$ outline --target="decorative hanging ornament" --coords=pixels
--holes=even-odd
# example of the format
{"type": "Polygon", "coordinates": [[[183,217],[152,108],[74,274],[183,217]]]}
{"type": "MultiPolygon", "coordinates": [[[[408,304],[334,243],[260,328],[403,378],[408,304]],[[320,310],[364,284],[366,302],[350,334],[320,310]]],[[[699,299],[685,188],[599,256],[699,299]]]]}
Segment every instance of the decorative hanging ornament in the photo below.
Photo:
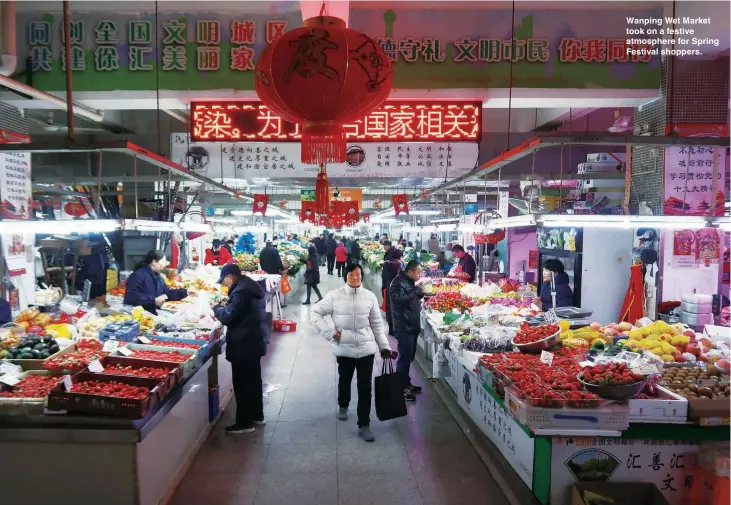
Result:
{"type": "Polygon", "coordinates": [[[395,211],[395,215],[398,216],[403,213],[409,215],[408,203],[408,199],[406,194],[393,194],[392,197],[393,204],[395,211]]]}
{"type": "Polygon", "coordinates": [[[392,87],[393,73],[390,60],[377,42],[364,34],[346,27],[345,22],[339,18],[323,15],[305,20],[303,26],[287,32],[273,41],[263,52],[255,70],[255,89],[262,102],[274,113],[291,122],[304,125],[301,146],[301,162],[308,164],[341,163],[346,161],[346,139],[343,124],[362,118],[377,108],[387,99],[392,87]]]}
{"type": "Polygon", "coordinates": [[[286,209],[288,204],[289,203],[287,199],[281,199],[278,203],[279,207],[283,209],[286,209]]]}
{"type": "Polygon", "coordinates": [[[380,198],[376,198],[373,202],[373,208],[378,209],[380,209],[382,205],[382,201],[380,198]]]}
{"type": "Polygon", "coordinates": [[[426,188],[422,188],[421,191],[421,197],[422,199],[426,199],[429,198],[429,190],[426,188]]]}
{"type": "Polygon", "coordinates": [[[302,206],[300,214],[300,222],[309,222],[315,225],[316,221],[315,202],[313,201],[302,201],[301,204],[302,206]]]}
{"type": "Polygon", "coordinates": [[[259,213],[265,217],[269,199],[269,196],[264,194],[255,194],[254,197],[253,211],[252,214],[256,214],[259,213]]]}
{"type": "Polygon", "coordinates": [[[79,217],[83,216],[87,214],[85,207],[81,203],[77,202],[67,202],[64,206],[65,213],[71,216],[75,217],[79,217]]]}
{"type": "Polygon", "coordinates": [[[369,223],[370,221],[370,214],[368,213],[364,213],[363,212],[362,217],[364,223],[369,223]]]}
{"type": "Polygon", "coordinates": [[[330,201],[328,179],[324,164],[321,164],[316,178],[315,195],[316,212],[324,216],[330,212],[330,201]]]}

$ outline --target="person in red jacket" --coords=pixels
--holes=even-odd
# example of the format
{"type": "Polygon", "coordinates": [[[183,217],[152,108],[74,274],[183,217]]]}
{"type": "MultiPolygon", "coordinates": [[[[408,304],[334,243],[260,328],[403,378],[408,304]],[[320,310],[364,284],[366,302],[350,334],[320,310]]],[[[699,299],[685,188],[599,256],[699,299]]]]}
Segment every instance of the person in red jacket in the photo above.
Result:
{"type": "Polygon", "coordinates": [[[336,266],[337,268],[338,276],[344,276],[346,263],[347,259],[347,250],[343,243],[344,242],[339,242],[338,246],[335,251],[336,266]]]}
{"type": "Polygon", "coordinates": [[[208,265],[209,264],[216,266],[222,266],[233,262],[233,258],[226,248],[221,248],[221,241],[218,239],[214,239],[212,243],[212,248],[206,249],[205,253],[204,264],[208,265]]]}

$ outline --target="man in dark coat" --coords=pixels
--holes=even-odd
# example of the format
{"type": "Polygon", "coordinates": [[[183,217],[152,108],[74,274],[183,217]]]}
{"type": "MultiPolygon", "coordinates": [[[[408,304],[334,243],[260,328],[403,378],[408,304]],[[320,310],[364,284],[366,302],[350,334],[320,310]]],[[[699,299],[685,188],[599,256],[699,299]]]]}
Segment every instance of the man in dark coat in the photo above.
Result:
{"type": "Polygon", "coordinates": [[[316,238],[317,242],[313,241],[316,248],[316,252],[318,256],[320,266],[325,266],[326,256],[326,240],[324,232],[323,234],[316,238]]]}
{"type": "Polygon", "coordinates": [[[219,283],[228,288],[229,292],[228,298],[213,308],[216,318],[227,327],[226,336],[226,359],[231,363],[233,386],[237,406],[235,423],[225,428],[225,432],[231,434],[242,434],[255,432],[255,425],[264,425],[262,380],[260,359],[266,354],[268,331],[266,324],[265,293],[260,284],[247,276],[243,276],[237,264],[228,264],[222,268],[219,283]]]}
{"type": "Polygon", "coordinates": [[[403,376],[405,388],[404,394],[407,401],[415,401],[415,393],[421,392],[422,388],[411,383],[409,372],[411,363],[415,358],[418,336],[421,330],[420,323],[421,306],[419,302],[423,295],[416,283],[420,278],[422,269],[418,261],[412,260],[406,266],[405,271],[400,271],[390,285],[389,294],[392,317],[392,325],[395,337],[398,342],[398,357],[396,372],[403,376]]]}
{"type": "Polygon", "coordinates": [[[392,248],[387,255],[387,259],[382,266],[382,291],[385,299],[386,313],[389,331],[389,335],[394,336],[393,327],[392,312],[389,293],[389,289],[392,282],[396,277],[402,268],[401,260],[403,253],[400,249],[392,248]]]}
{"type": "Polygon", "coordinates": [[[276,247],[273,246],[271,241],[268,241],[260,253],[259,262],[262,270],[263,270],[269,274],[281,274],[285,269],[278,251],[276,247]]]}
{"type": "Polygon", "coordinates": [[[334,274],[335,260],[335,250],[337,249],[338,245],[337,241],[334,238],[334,234],[331,233],[327,238],[325,242],[326,255],[327,259],[327,268],[329,276],[334,274]]]}

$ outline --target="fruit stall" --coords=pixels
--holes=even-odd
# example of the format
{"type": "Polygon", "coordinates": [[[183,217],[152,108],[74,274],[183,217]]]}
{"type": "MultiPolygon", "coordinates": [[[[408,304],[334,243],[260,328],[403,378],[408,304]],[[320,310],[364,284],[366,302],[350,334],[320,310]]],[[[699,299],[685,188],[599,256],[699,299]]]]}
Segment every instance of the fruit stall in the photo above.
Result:
{"type": "MultiPolygon", "coordinates": [[[[224,295],[215,284],[218,274],[203,266],[199,272],[185,271],[178,277],[165,279],[172,287],[187,287],[191,296],[180,302],[167,302],[156,315],[119,303],[124,287],[115,287],[104,302],[82,304],[68,296],[54,306],[43,306],[44,313],[32,307],[20,313],[13,322],[0,329],[0,449],[3,472],[0,480],[7,503],[65,503],[102,501],[114,504],[157,504],[170,494],[233,393],[230,366],[224,357],[225,343],[220,325],[213,318],[211,305],[224,295]],[[41,461],[44,469],[44,486],[16,486],[21,476],[36,472],[41,461]]],[[[252,275],[263,283],[268,277],[252,275]]]]}
{"type": "Polygon", "coordinates": [[[626,323],[573,325],[570,321],[557,319],[555,313],[541,313],[529,292],[516,292],[510,287],[466,285],[442,280],[423,283],[422,344],[431,349],[431,375],[449,385],[461,407],[542,504],[568,504],[571,485],[581,481],[636,482],[654,483],[670,504],[711,502],[714,487],[721,479],[728,486],[729,448],[729,360],[731,345],[727,333],[697,333],[686,326],[644,319],[633,325],[626,323]]]}

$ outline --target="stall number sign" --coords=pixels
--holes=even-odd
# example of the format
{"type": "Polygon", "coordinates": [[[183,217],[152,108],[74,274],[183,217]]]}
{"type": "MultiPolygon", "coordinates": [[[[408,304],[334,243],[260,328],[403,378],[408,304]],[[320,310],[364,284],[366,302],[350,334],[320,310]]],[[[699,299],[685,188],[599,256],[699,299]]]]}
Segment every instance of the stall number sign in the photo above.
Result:
{"type": "MultiPolygon", "coordinates": [[[[389,101],[364,118],[345,124],[346,140],[365,142],[437,142],[480,141],[482,126],[482,104],[478,102],[453,101],[423,102],[389,101]]],[[[192,102],[191,139],[196,142],[211,141],[255,142],[265,141],[300,142],[302,135],[301,125],[288,122],[274,113],[260,102],[242,101],[226,102],[192,102]]]]}

